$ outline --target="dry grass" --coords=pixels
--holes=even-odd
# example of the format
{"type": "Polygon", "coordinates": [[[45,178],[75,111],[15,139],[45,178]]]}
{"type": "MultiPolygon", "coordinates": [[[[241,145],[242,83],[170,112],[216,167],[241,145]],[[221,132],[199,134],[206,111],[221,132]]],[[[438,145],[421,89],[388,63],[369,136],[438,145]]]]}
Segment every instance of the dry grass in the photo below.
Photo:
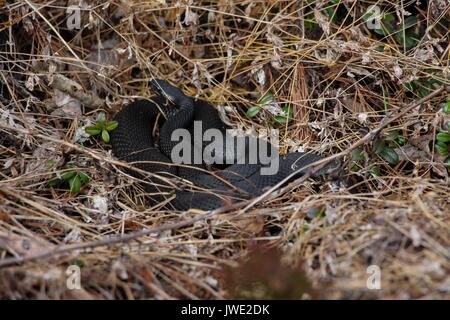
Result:
{"type": "Polygon", "coordinates": [[[124,172],[124,164],[111,157],[110,146],[99,139],[83,137],[84,126],[94,123],[102,110],[109,120],[129,100],[152,95],[145,82],[151,77],[164,78],[217,106],[235,127],[260,129],[279,128],[281,152],[303,149],[329,156],[346,150],[397,108],[410,104],[440,86],[448,90],[449,64],[448,1],[434,1],[417,6],[416,1],[401,1],[396,7],[390,1],[126,1],[93,2],[81,12],[81,30],[67,31],[67,7],[79,1],[40,1],[18,0],[11,4],[1,0],[0,27],[0,71],[0,199],[0,298],[158,298],[229,298],[223,267],[235,268],[251,249],[262,245],[281,248],[286,264],[296,265],[300,260],[310,281],[323,298],[450,298],[450,186],[446,157],[436,152],[435,135],[446,129],[450,116],[442,111],[448,95],[442,91],[385,128],[377,139],[385,140],[400,159],[393,165],[375,153],[372,140],[359,149],[364,157],[357,161],[355,153],[344,158],[345,173],[335,180],[317,185],[307,181],[283,194],[249,207],[211,213],[206,217],[195,211],[179,213],[150,206],[144,190],[124,172]],[[368,28],[362,16],[371,3],[393,14],[400,34],[409,12],[418,18],[410,29],[418,40],[410,47],[394,36],[381,36],[368,28]],[[281,125],[274,122],[269,106],[250,119],[244,113],[269,91],[274,94],[273,108],[290,105],[293,110],[292,121],[281,125]],[[91,179],[77,195],[64,188],[49,188],[49,179],[70,170],[84,171],[91,179]],[[81,266],[83,290],[68,290],[66,284],[66,268],[73,263],[81,266]],[[367,266],[375,264],[381,268],[382,290],[367,290],[367,266]],[[336,10],[337,19],[330,20],[329,7],[336,10]],[[388,140],[396,130],[401,138],[388,140]],[[416,87],[411,92],[407,87],[412,81],[416,87]]]}

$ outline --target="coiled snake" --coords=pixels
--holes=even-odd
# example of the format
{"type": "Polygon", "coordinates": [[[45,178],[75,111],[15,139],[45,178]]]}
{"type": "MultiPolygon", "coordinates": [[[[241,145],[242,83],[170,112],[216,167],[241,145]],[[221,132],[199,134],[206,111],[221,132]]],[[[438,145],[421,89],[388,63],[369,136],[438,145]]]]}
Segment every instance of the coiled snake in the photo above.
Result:
{"type": "MultiPolygon", "coordinates": [[[[188,166],[174,164],[171,158],[171,153],[177,142],[172,141],[171,135],[174,130],[185,128],[192,134],[194,130],[194,121],[202,121],[202,133],[209,129],[214,128],[224,133],[227,127],[222,121],[216,109],[204,101],[194,99],[185,95],[181,90],[161,80],[152,80],[150,84],[158,94],[150,100],[138,100],[124,107],[114,116],[119,125],[111,134],[111,142],[114,155],[121,160],[131,163],[140,170],[131,170],[130,173],[146,181],[145,187],[151,198],[158,202],[170,199],[170,203],[176,210],[186,210],[193,208],[204,210],[212,210],[229,203],[252,198],[261,194],[265,189],[278,183],[294,172],[298,173],[297,177],[304,172],[303,167],[321,159],[318,155],[306,153],[290,153],[283,157],[279,156],[279,166],[276,174],[262,174],[261,169],[267,165],[260,163],[237,163],[213,172],[205,170],[205,166],[199,165],[188,166]],[[160,128],[159,145],[155,144],[152,132],[156,120],[161,111],[165,113],[167,118],[160,128]],[[178,183],[168,185],[167,181],[182,180],[189,181],[182,186],[178,183]],[[149,175],[141,174],[148,171],[149,175]]],[[[204,151],[204,144],[199,148],[204,151]]],[[[194,144],[194,149],[200,147],[194,144]]]]}

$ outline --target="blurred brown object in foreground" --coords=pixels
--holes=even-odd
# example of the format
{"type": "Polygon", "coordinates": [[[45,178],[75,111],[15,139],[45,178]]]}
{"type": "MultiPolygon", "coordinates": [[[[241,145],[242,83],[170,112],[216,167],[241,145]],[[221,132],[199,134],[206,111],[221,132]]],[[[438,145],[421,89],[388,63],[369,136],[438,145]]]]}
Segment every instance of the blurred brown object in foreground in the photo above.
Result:
{"type": "Polygon", "coordinates": [[[273,300],[284,299],[288,300],[303,299],[313,299],[318,298],[317,292],[313,289],[311,284],[302,268],[300,263],[295,266],[291,266],[282,262],[282,254],[278,248],[257,248],[249,253],[239,264],[237,268],[226,267],[224,271],[224,285],[230,299],[266,299],[273,300]]]}

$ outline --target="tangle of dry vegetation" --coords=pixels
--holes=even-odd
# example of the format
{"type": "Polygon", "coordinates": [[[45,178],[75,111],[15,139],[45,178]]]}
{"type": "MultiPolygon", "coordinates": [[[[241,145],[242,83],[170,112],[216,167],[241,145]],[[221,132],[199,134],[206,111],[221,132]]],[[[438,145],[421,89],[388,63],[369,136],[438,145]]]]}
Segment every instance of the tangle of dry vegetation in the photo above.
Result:
{"type": "Polygon", "coordinates": [[[268,264],[262,269],[273,277],[257,274],[267,286],[265,293],[243,297],[277,298],[450,298],[450,230],[449,143],[444,141],[450,130],[448,1],[370,1],[246,0],[60,1],[0,1],[0,298],[160,299],[242,297],[242,274],[251,278],[257,265],[268,264]],[[217,107],[227,122],[238,129],[279,129],[281,153],[304,150],[327,156],[341,154],[342,174],[324,183],[300,181],[247,205],[210,212],[175,212],[150,203],[140,184],[124,172],[127,165],[113,158],[109,145],[98,136],[89,137],[84,131],[104,114],[108,120],[125,104],[138,97],[150,97],[147,81],[152,77],[163,78],[181,87],[186,94],[201,97],[217,107]],[[81,266],[81,290],[70,290],[66,284],[68,266],[81,266]],[[369,290],[367,268],[375,264],[381,271],[381,290],[369,290]],[[242,261],[254,247],[278,247],[256,262],[242,261]],[[382,11],[381,27],[373,30],[366,12],[372,4],[382,11]],[[283,270],[301,264],[302,271],[297,289],[283,270]],[[408,112],[394,116],[409,106],[408,112]],[[280,282],[271,287],[275,276],[280,282]]]}

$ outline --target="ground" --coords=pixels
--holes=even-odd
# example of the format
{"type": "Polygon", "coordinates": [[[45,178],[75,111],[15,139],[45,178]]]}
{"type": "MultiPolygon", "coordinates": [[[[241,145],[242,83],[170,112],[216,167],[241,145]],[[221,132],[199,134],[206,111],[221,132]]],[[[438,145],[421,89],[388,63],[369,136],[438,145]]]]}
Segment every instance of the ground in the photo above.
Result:
{"type": "Polygon", "coordinates": [[[450,299],[450,203],[449,170],[450,130],[448,1],[360,1],[342,0],[320,1],[193,1],[3,1],[0,9],[0,297],[11,299],[35,298],[126,299],[221,298],[450,299]],[[306,151],[333,158],[341,164],[340,173],[321,181],[307,179],[294,182],[252,202],[207,213],[198,211],[178,212],[150,202],[140,183],[126,173],[126,165],[113,157],[108,140],[114,114],[133,99],[151,97],[148,80],[155,77],[168,80],[189,95],[196,96],[214,105],[231,125],[241,130],[279,129],[280,153],[306,151]]]}

